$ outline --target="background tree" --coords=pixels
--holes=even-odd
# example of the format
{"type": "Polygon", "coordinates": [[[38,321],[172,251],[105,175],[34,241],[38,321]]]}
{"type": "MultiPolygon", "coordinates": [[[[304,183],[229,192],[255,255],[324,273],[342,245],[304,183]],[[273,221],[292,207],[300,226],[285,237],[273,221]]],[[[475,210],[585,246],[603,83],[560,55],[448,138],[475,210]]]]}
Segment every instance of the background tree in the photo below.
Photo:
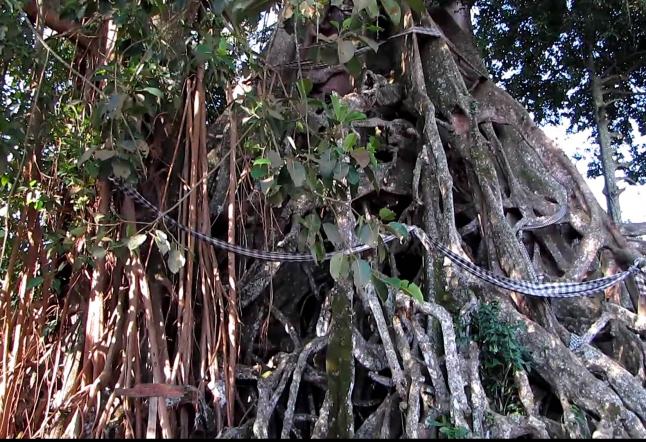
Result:
{"type": "Polygon", "coordinates": [[[608,212],[616,224],[622,223],[616,170],[624,170],[624,180],[630,184],[645,183],[645,147],[635,142],[632,121],[641,133],[646,133],[645,119],[646,107],[646,49],[645,45],[646,5],[642,0],[609,2],[587,0],[567,2],[550,0],[542,2],[513,2],[499,1],[479,3],[477,25],[481,45],[485,50],[487,63],[495,79],[500,82],[529,109],[540,123],[560,124],[565,116],[569,122],[569,131],[576,132],[592,128],[598,149],[589,165],[588,177],[603,175],[608,212]]]}
{"type": "Polygon", "coordinates": [[[643,333],[646,304],[631,275],[624,284],[586,298],[542,300],[500,290],[451,265],[440,252],[449,250],[500,276],[526,280],[580,281],[618,273],[640,256],[617,231],[569,160],[538,128],[521,105],[490,79],[471,28],[471,2],[285,0],[279,4],[263,1],[155,2],[3,2],[0,7],[4,174],[0,178],[2,208],[0,436],[188,437],[193,436],[520,437],[646,436],[643,333]],[[383,243],[382,231],[406,237],[405,224],[420,226],[430,240],[383,243]],[[323,256],[359,243],[370,245],[372,252],[323,256]],[[259,259],[276,250],[282,253],[275,262],[259,259]]]}

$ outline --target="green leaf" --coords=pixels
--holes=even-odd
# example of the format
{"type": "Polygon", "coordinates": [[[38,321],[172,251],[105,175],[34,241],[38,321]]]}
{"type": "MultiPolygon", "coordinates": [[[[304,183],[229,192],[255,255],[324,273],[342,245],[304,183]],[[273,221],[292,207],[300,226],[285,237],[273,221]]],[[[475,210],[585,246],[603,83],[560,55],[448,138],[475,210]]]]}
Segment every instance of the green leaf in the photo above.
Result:
{"type": "Polygon", "coordinates": [[[206,44],[200,44],[196,46],[195,51],[198,59],[204,60],[209,58],[213,56],[214,52],[212,47],[206,44]]]}
{"type": "Polygon", "coordinates": [[[271,163],[271,161],[267,158],[258,158],[253,161],[253,165],[270,165],[271,163]]]}
{"type": "Polygon", "coordinates": [[[304,167],[299,161],[291,159],[287,159],[287,168],[295,187],[301,187],[305,181],[306,177],[306,172],[304,167]]]}
{"type": "Polygon", "coordinates": [[[277,110],[269,107],[266,107],[265,110],[268,115],[278,120],[283,121],[284,119],[283,115],[277,110]]]}
{"type": "Polygon", "coordinates": [[[261,179],[266,177],[269,172],[269,168],[265,165],[253,165],[250,173],[253,178],[257,180],[261,180],[261,179]]]}
{"type": "Polygon", "coordinates": [[[352,16],[349,17],[343,20],[341,27],[342,32],[343,31],[347,31],[350,28],[352,24],[353,18],[352,16]]]}
{"type": "Polygon", "coordinates": [[[417,284],[411,282],[406,285],[406,287],[402,287],[403,291],[414,299],[419,302],[424,302],[424,298],[422,293],[420,287],[416,285],[417,284]]]}
{"type": "Polygon", "coordinates": [[[347,256],[340,253],[335,255],[331,258],[330,265],[330,273],[332,277],[335,281],[348,277],[350,267],[349,264],[349,260],[347,256]]]}
{"type": "Polygon", "coordinates": [[[342,181],[346,176],[348,173],[349,169],[349,165],[346,163],[341,162],[337,162],[337,163],[334,169],[334,179],[338,181],[342,181]]]}
{"type": "Polygon", "coordinates": [[[112,165],[113,173],[116,177],[121,178],[125,180],[131,175],[130,163],[124,160],[120,159],[116,159],[112,161],[112,165]]]}
{"type": "Polygon", "coordinates": [[[352,186],[354,186],[358,184],[360,179],[360,175],[355,167],[350,167],[347,175],[347,179],[348,183],[352,186]]]}
{"type": "Polygon", "coordinates": [[[378,17],[379,17],[380,13],[379,12],[379,8],[377,0],[368,0],[368,5],[367,7],[370,18],[374,19],[378,17]]]}
{"type": "Polygon", "coordinates": [[[426,7],[423,0],[404,0],[414,12],[419,13],[423,13],[421,12],[426,11],[426,7]]]}
{"type": "Polygon", "coordinates": [[[391,222],[387,225],[387,229],[398,237],[400,240],[408,238],[409,234],[408,230],[405,225],[395,222],[391,222]]]}
{"type": "Polygon", "coordinates": [[[319,160],[319,172],[323,178],[327,178],[331,177],[334,171],[335,167],[337,163],[336,158],[334,158],[331,150],[326,150],[321,156],[319,160]]]}
{"type": "Polygon", "coordinates": [[[315,213],[310,213],[303,219],[302,223],[306,228],[312,232],[316,233],[320,230],[321,224],[320,217],[315,213]]]}
{"type": "Polygon", "coordinates": [[[383,207],[385,208],[380,209],[379,212],[379,217],[380,217],[382,221],[386,222],[393,221],[396,217],[396,216],[395,212],[394,212],[388,208],[383,207]]]}
{"type": "Polygon", "coordinates": [[[162,98],[164,95],[162,91],[160,89],[152,87],[146,87],[142,89],[144,91],[159,98],[162,98]]]}
{"type": "Polygon", "coordinates": [[[359,36],[360,39],[365,43],[376,53],[377,53],[380,45],[379,43],[372,39],[364,36],[359,36]]]}
{"type": "Polygon", "coordinates": [[[330,98],[331,98],[332,105],[335,119],[340,122],[345,122],[345,118],[348,112],[347,106],[341,102],[339,95],[335,92],[333,92],[330,98]]]}
{"type": "Polygon", "coordinates": [[[357,111],[351,111],[347,116],[345,120],[345,122],[350,122],[367,119],[367,117],[364,113],[357,111]]]}
{"type": "Polygon", "coordinates": [[[310,93],[313,88],[313,83],[310,79],[304,78],[304,79],[297,81],[296,85],[299,93],[302,99],[305,99],[310,93]]]}
{"type": "Polygon", "coordinates": [[[362,72],[363,67],[361,62],[359,61],[357,57],[354,57],[346,63],[344,65],[347,70],[352,76],[355,80],[359,80],[360,77],[362,72]]]}
{"type": "Polygon", "coordinates": [[[100,246],[96,245],[90,249],[91,254],[94,259],[102,259],[105,257],[106,253],[106,249],[100,246]]]}
{"type": "Polygon", "coordinates": [[[342,144],[342,148],[347,152],[352,150],[356,144],[358,140],[358,137],[356,133],[350,131],[344,139],[342,144]]]}
{"type": "Polygon", "coordinates": [[[356,259],[352,264],[352,270],[355,287],[359,290],[364,289],[366,285],[370,283],[371,280],[372,270],[368,262],[362,259],[356,259]]]}
{"type": "Polygon", "coordinates": [[[167,263],[170,271],[174,274],[178,273],[181,268],[185,265],[185,259],[181,252],[177,250],[172,250],[169,254],[167,259],[167,263]]]}
{"type": "Polygon", "coordinates": [[[402,283],[402,282],[399,278],[393,277],[384,277],[380,279],[386,284],[398,290],[401,289],[402,283]]]}
{"type": "Polygon", "coordinates": [[[31,278],[30,278],[27,283],[26,288],[27,290],[35,288],[39,286],[44,282],[44,278],[39,276],[31,278]]]}
{"type": "Polygon", "coordinates": [[[390,18],[394,25],[399,25],[401,18],[401,9],[399,5],[396,0],[380,0],[383,6],[390,18]]]}
{"type": "Polygon", "coordinates": [[[342,246],[342,241],[339,233],[338,228],[335,224],[329,223],[323,223],[323,229],[328,239],[337,247],[342,246]]]}
{"type": "Polygon", "coordinates": [[[369,245],[371,246],[376,247],[378,242],[378,231],[372,224],[366,223],[360,227],[357,235],[359,240],[363,244],[369,245]]]}
{"type": "Polygon", "coordinates": [[[372,278],[372,282],[375,288],[377,294],[382,302],[386,302],[388,298],[388,289],[386,285],[379,276],[378,272],[373,271],[372,278]]]}
{"type": "Polygon", "coordinates": [[[158,230],[154,230],[154,239],[157,246],[162,256],[170,251],[170,244],[168,240],[167,234],[165,232],[158,230]]]}
{"type": "Polygon", "coordinates": [[[315,240],[313,244],[310,245],[310,251],[315,260],[317,264],[321,262],[322,262],[323,259],[325,255],[325,251],[323,247],[323,245],[321,241],[317,241],[315,240]]]}
{"type": "Polygon", "coordinates": [[[146,239],[146,235],[144,234],[138,234],[128,238],[127,242],[127,246],[130,251],[133,251],[139,248],[139,246],[143,244],[144,243],[146,239]]]}
{"type": "Polygon", "coordinates": [[[364,148],[360,148],[353,151],[351,155],[355,160],[360,167],[362,169],[366,167],[370,164],[371,160],[370,152],[364,148]]]}
{"type": "Polygon", "coordinates": [[[86,233],[86,227],[85,225],[81,225],[71,229],[69,232],[72,236],[77,238],[86,233]]]}

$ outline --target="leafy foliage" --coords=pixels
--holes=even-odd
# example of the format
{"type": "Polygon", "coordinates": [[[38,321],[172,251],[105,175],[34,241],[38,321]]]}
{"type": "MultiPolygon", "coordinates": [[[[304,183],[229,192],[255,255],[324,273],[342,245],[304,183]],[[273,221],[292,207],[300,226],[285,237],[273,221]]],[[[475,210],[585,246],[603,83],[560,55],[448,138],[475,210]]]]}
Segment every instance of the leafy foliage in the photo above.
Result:
{"type": "MultiPolygon", "coordinates": [[[[633,122],[642,134],[646,134],[646,97],[643,93],[646,86],[646,53],[643,43],[646,39],[646,8],[641,0],[614,2],[587,0],[568,2],[564,0],[516,1],[497,0],[489,2],[478,2],[477,33],[489,68],[495,79],[502,84],[530,110],[539,122],[558,124],[567,117],[570,132],[578,132],[591,127],[594,140],[598,136],[595,121],[590,72],[591,62],[604,83],[604,99],[608,104],[609,129],[615,134],[612,140],[616,158],[630,180],[641,183],[646,182],[644,159],[646,147],[634,142],[632,126],[633,122]]],[[[589,176],[598,176],[603,172],[596,156],[589,166],[589,176]]]]}
{"type": "MultiPolygon", "coordinates": [[[[500,306],[496,302],[489,304],[481,304],[476,313],[471,317],[471,324],[470,337],[480,346],[481,374],[485,388],[492,397],[496,398],[499,409],[504,412],[521,412],[522,408],[518,401],[516,388],[510,374],[517,370],[528,370],[530,366],[530,356],[525,348],[517,339],[518,333],[524,325],[519,323],[509,323],[500,319],[500,306]]],[[[464,328],[468,325],[463,323],[461,334],[464,338],[464,328]]]]}
{"type": "Polygon", "coordinates": [[[500,306],[496,303],[481,305],[473,317],[472,322],[471,338],[480,345],[485,368],[495,369],[508,367],[514,370],[528,369],[530,359],[524,347],[517,340],[517,333],[525,326],[520,323],[508,323],[500,319],[500,306]]]}
{"type": "Polygon", "coordinates": [[[428,425],[434,427],[438,427],[440,433],[444,435],[448,439],[465,439],[468,435],[468,429],[461,426],[454,426],[446,416],[441,416],[440,419],[431,421],[428,425]]]}

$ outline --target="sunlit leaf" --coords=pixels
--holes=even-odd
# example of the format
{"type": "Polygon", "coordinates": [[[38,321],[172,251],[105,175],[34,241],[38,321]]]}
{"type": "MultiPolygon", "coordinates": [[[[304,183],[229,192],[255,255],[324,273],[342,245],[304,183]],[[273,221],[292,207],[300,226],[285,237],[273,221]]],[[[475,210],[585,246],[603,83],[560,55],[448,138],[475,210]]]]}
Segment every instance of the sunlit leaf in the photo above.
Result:
{"type": "Polygon", "coordinates": [[[162,91],[160,89],[152,87],[146,87],[142,89],[144,91],[159,98],[162,98],[164,95],[162,91]]]}
{"type": "Polygon", "coordinates": [[[337,47],[338,51],[339,63],[344,64],[348,62],[353,58],[355,51],[354,45],[351,41],[345,40],[340,40],[337,47]]]}
{"type": "Polygon", "coordinates": [[[170,271],[174,274],[178,273],[181,268],[185,265],[185,258],[181,252],[177,250],[172,250],[169,254],[167,259],[167,263],[170,271]]]}
{"type": "Polygon", "coordinates": [[[253,165],[270,165],[271,163],[271,161],[267,158],[258,158],[253,161],[253,165]]]}
{"type": "Polygon", "coordinates": [[[395,212],[394,212],[388,208],[384,207],[379,210],[379,216],[381,220],[386,222],[393,221],[396,217],[396,216],[395,212]]]}
{"type": "Polygon", "coordinates": [[[333,109],[335,119],[340,122],[344,122],[348,111],[345,104],[341,102],[339,95],[334,91],[330,97],[333,109]]]}
{"type": "Polygon", "coordinates": [[[346,136],[343,141],[342,146],[345,151],[349,151],[353,149],[356,144],[358,140],[358,136],[355,132],[351,132],[346,135],[346,136]]]}
{"type": "Polygon", "coordinates": [[[424,298],[421,290],[419,286],[418,286],[414,283],[410,282],[406,287],[403,287],[404,292],[408,295],[412,297],[414,299],[419,302],[424,302],[424,298]]]}
{"type": "Polygon", "coordinates": [[[154,235],[154,239],[157,246],[161,254],[164,255],[170,251],[170,244],[168,240],[167,234],[164,232],[159,230],[155,230],[154,235]]]}
{"type": "Polygon", "coordinates": [[[126,179],[131,175],[131,169],[130,165],[126,160],[116,159],[112,161],[112,167],[114,175],[119,178],[126,179]]]}
{"type": "Polygon", "coordinates": [[[137,249],[144,243],[146,239],[146,235],[144,234],[138,234],[128,238],[127,242],[127,246],[130,251],[133,251],[137,249]]]}
{"type": "Polygon", "coordinates": [[[106,253],[106,249],[100,246],[93,246],[90,250],[91,253],[94,259],[101,259],[105,257],[106,253]]]}
{"type": "Polygon", "coordinates": [[[302,79],[298,81],[297,80],[296,85],[300,95],[303,99],[307,97],[310,93],[313,87],[313,84],[311,80],[307,78],[302,79]]]}

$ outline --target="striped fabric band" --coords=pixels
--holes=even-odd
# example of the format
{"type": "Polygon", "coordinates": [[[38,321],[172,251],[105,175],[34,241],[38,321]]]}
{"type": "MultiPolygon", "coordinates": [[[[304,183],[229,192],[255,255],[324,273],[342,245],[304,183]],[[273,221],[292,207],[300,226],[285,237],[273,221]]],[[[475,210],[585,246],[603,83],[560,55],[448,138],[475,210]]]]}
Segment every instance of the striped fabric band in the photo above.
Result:
{"type": "Polygon", "coordinates": [[[477,266],[471,262],[454,253],[445,246],[427,235],[424,231],[417,227],[413,227],[412,232],[424,245],[427,249],[436,248],[451,260],[456,265],[476,277],[500,288],[531,296],[547,298],[564,298],[593,295],[622,281],[631,274],[635,276],[636,282],[643,281],[639,292],[646,294],[646,288],[644,284],[644,271],[639,269],[646,263],[643,258],[639,259],[626,271],[613,275],[589,281],[582,282],[536,283],[511,279],[504,276],[498,275],[477,266]]]}
{"type": "MultiPolygon", "coordinates": [[[[526,295],[547,298],[566,298],[582,296],[591,296],[622,281],[630,275],[634,276],[637,285],[641,294],[646,296],[646,279],[645,275],[646,259],[640,258],[626,271],[613,275],[589,281],[579,282],[540,283],[512,279],[504,276],[498,275],[477,266],[470,261],[463,258],[433,238],[428,236],[423,230],[415,226],[407,226],[408,230],[419,239],[427,250],[434,248],[438,250],[452,261],[457,266],[479,279],[502,289],[512,291],[526,295]]],[[[270,261],[289,262],[310,262],[316,259],[310,254],[272,252],[246,248],[223,241],[203,234],[193,230],[176,221],[168,215],[163,213],[131,186],[123,185],[114,179],[109,179],[127,195],[140,204],[155,213],[158,218],[196,238],[223,250],[247,257],[270,261]]],[[[371,245],[363,245],[342,251],[326,253],[323,260],[328,260],[337,254],[352,255],[371,249],[371,245]]],[[[386,244],[397,237],[393,235],[382,235],[383,240],[386,244]]]]}
{"type": "MultiPolygon", "coordinates": [[[[163,213],[143,196],[131,186],[122,185],[115,180],[111,179],[125,194],[143,206],[155,213],[158,218],[196,238],[223,250],[239,255],[268,261],[289,262],[311,262],[316,260],[312,254],[286,253],[259,250],[246,248],[220,240],[193,230],[176,221],[171,217],[163,213]]],[[[371,245],[360,245],[346,250],[326,253],[322,261],[328,260],[337,254],[350,255],[357,254],[373,248],[371,245]]],[[[384,243],[388,243],[397,237],[394,235],[381,235],[384,243]]]]}

